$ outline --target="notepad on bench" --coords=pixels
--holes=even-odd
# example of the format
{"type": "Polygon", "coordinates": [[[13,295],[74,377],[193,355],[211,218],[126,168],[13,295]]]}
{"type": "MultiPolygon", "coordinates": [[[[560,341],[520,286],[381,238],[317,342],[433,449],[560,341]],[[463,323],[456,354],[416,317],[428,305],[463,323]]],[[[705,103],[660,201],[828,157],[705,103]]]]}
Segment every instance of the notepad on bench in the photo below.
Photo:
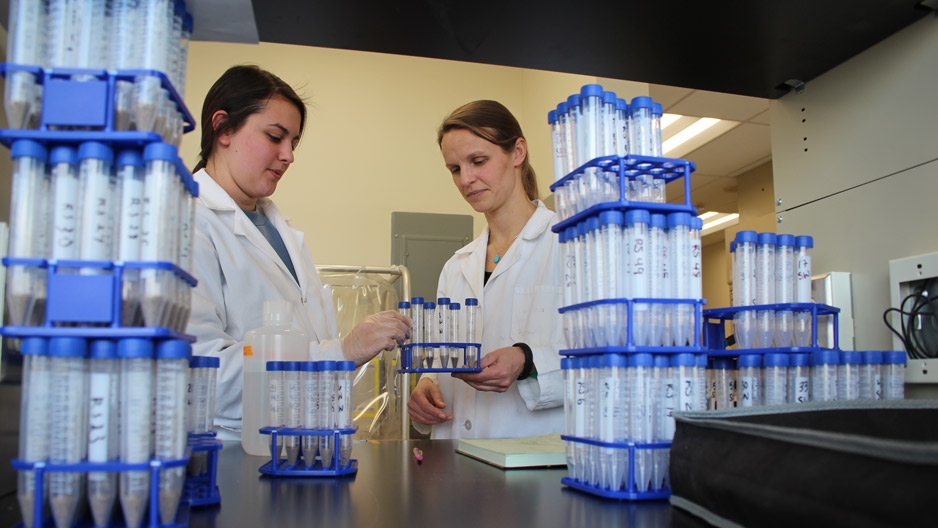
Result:
{"type": "Polygon", "coordinates": [[[459,439],[456,451],[460,453],[503,469],[562,466],[566,466],[565,444],[558,434],[502,439],[459,439]]]}

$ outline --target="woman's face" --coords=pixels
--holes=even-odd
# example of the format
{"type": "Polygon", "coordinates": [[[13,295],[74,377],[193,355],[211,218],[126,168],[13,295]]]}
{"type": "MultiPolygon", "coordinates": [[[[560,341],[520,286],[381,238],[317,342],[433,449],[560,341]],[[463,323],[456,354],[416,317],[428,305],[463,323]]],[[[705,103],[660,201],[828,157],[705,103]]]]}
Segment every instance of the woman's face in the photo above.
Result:
{"type": "Polygon", "coordinates": [[[227,147],[226,165],[231,178],[232,188],[225,188],[242,208],[253,209],[257,199],[273,195],[278,183],[294,160],[293,151],[299,140],[300,116],[299,110],[291,103],[279,97],[270,99],[261,111],[251,115],[237,131],[219,137],[219,142],[227,147]]]}
{"type": "Polygon", "coordinates": [[[441,142],[441,150],[446,166],[451,173],[455,184],[464,198],[477,212],[486,213],[492,212],[502,206],[518,191],[524,196],[518,169],[524,160],[526,146],[522,139],[518,140],[514,149],[507,153],[497,145],[477,136],[467,129],[454,129],[445,133],[441,142]]]}

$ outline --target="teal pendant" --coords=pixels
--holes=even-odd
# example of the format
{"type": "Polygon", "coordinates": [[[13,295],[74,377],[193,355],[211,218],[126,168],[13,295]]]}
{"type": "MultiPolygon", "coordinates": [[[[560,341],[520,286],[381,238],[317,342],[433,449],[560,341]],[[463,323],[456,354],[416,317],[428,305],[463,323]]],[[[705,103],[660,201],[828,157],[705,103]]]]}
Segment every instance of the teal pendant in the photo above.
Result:
{"type": "Polygon", "coordinates": [[[500,257],[497,253],[493,259],[493,262],[497,264],[499,262],[500,258],[500,257]]]}

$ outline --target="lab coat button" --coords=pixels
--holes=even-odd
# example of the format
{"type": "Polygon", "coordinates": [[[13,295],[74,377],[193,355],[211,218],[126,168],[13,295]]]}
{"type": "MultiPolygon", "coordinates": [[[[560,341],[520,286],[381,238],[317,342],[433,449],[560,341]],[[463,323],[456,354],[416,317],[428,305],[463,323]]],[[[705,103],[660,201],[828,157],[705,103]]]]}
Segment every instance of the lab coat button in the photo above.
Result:
{"type": "Polygon", "coordinates": [[[470,420],[466,420],[464,424],[464,426],[467,430],[471,430],[472,426],[472,424],[470,420]]]}

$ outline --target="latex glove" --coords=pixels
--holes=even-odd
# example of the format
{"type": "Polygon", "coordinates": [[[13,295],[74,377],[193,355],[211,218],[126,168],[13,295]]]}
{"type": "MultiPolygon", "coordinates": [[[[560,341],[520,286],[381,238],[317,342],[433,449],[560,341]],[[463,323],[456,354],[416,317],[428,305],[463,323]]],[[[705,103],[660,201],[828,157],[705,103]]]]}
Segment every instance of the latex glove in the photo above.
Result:
{"type": "Polygon", "coordinates": [[[446,406],[438,386],[434,382],[427,378],[422,378],[412,392],[408,404],[408,409],[411,420],[424,425],[434,425],[446,422],[454,418],[453,414],[443,412],[446,406]]]}
{"type": "Polygon", "coordinates": [[[360,322],[341,340],[343,352],[346,359],[354,361],[358,367],[370,360],[383,350],[393,350],[411,336],[412,322],[409,318],[395,311],[384,311],[368,316],[360,322]]]}
{"type": "Polygon", "coordinates": [[[480,362],[481,372],[475,373],[453,373],[453,377],[461,379],[477,390],[484,391],[505,392],[523,371],[525,358],[524,351],[519,347],[504,347],[490,352],[482,357],[480,362]]]}

